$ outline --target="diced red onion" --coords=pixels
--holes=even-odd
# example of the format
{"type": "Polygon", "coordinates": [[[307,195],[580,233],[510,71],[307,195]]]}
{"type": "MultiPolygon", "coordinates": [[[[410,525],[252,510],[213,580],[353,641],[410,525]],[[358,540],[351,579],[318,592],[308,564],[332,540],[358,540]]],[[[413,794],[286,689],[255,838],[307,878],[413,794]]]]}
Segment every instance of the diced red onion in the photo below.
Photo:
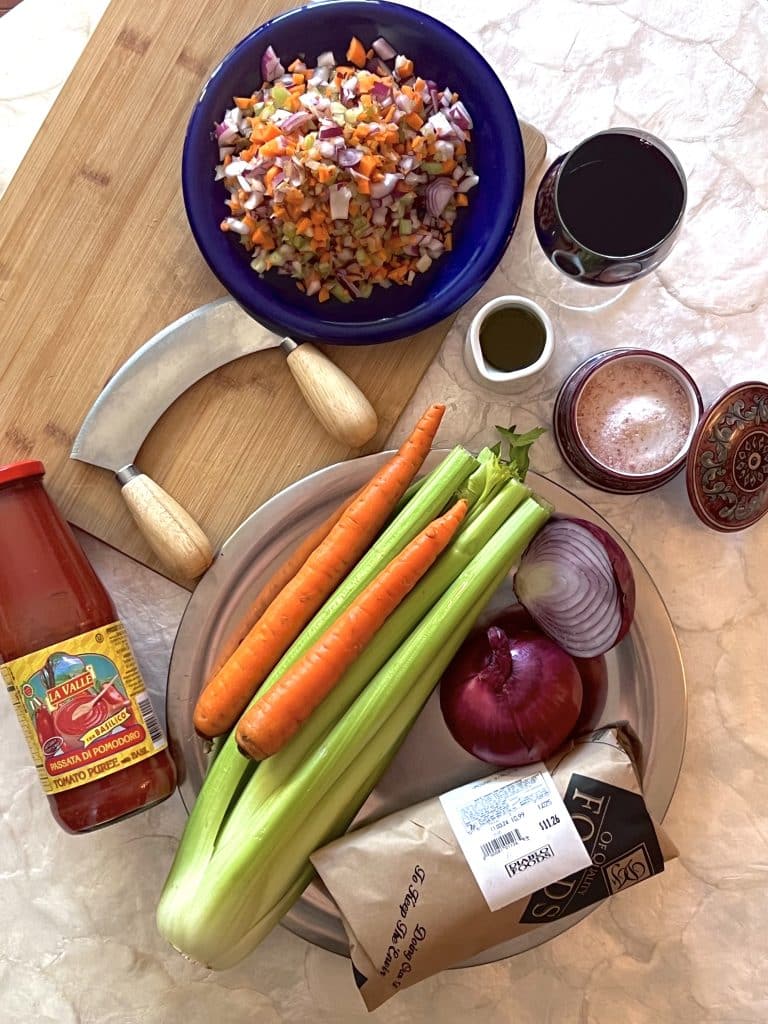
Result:
{"type": "Polygon", "coordinates": [[[381,181],[371,183],[371,196],[374,198],[382,198],[391,194],[394,190],[401,176],[397,174],[390,173],[386,173],[381,181]]]}
{"type": "Polygon", "coordinates": [[[311,115],[305,111],[299,111],[289,115],[281,124],[281,131],[286,134],[290,134],[303,128],[311,119],[311,115]]]}
{"type": "Polygon", "coordinates": [[[398,93],[395,99],[396,106],[401,110],[407,113],[411,113],[413,110],[413,102],[411,98],[402,93],[398,93]]]}
{"type": "Polygon", "coordinates": [[[223,162],[224,158],[229,155],[233,154],[235,151],[235,147],[231,146],[220,146],[219,149],[219,158],[220,162],[223,162]]]}
{"type": "Polygon", "coordinates": [[[248,227],[239,219],[231,217],[225,218],[225,223],[228,229],[233,232],[242,235],[246,235],[250,234],[248,227]]]}
{"type": "Polygon", "coordinates": [[[333,159],[336,154],[336,147],[333,140],[325,140],[320,142],[319,146],[319,150],[322,156],[327,159],[333,159]]]}
{"type": "Polygon", "coordinates": [[[336,64],[336,60],[332,51],[325,51],[318,56],[317,61],[317,65],[320,66],[334,67],[336,64]]]}
{"type": "Polygon", "coordinates": [[[360,296],[360,292],[357,287],[347,276],[345,272],[339,271],[336,275],[338,279],[349,292],[356,298],[360,296]]]}
{"type": "Polygon", "coordinates": [[[457,189],[458,193],[466,193],[479,182],[479,177],[475,174],[467,174],[459,183],[457,189]]]}
{"type": "Polygon", "coordinates": [[[457,101],[449,108],[447,116],[457,124],[463,130],[468,131],[473,128],[473,121],[462,101],[457,101]]]}
{"type": "Polygon", "coordinates": [[[399,159],[398,166],[400,171],[407,175],[412,169],[415,163],[415,157],[411,154],[406,154],[399,159]]]}
{"type": "Polygon", "coordinates": [[[294,157],[288,166],[288,179],[293,186],[296,187],[300,186],[305,181],[305,172],[303,166],[294,157]]]}
{"type": "Polygon", "coordinates": [[[243,205],[246,210],[253,210],[262,202],[264,197],[262,192],[253,190],[243,205]]]}
{"type": "Polygon", "coordinates": [[[315,68],[311,77],[308,81],[308,85],[315,87],[326,84],[328,83],[332,70],[330,66],[319,66],[315,68]]]}
{"type": "Polygon", "coordinates": [[[432,87],[429,91],[432,104],[434,111],[438,112],[440,108],[440,95],[436,88],[432,87]]]}
{"type": "Polygon", "coordinates": [[[261,71],[264,81],[268,82],[272,82],[284,75],[285,70],[271,44],[265,51],[261,60],[261,71]]]}
{"type": "Polygon", "coordinates": [[[397,52],[385,38],[379,36],[371,45],[376,54],[383,60],[391,60],[397,56],[397,52]]]}
{"type": "Polygon", "coordinates": [[[312,296],[316,294],[320,289],[322,285],[319,278],[315,278],[307,284],[306,291],[307,296],[312,296]]]}
{"type": "Polygon", "coordinates": [[[419,272],[423,273],[427,271],[431,266],[432,260],[430,256],[426,254],[423,254],[416,263],[416,268],[419,272]]]}
{"type": "Polygon", "coordinates": [[[321,141],[343,136],[343,128],[334,121],[322,120],[318,134],[318,139],[321,141]]]}
{"type": "Polygon", "coordinates": [[[378,58],[373,58],[366,62],[366,70],[367,70],[381,77],[386,77],[391,75],[391,69],[378,58]]]}
{"type": "Polygon", "coordinates": [[[449,136],[454,133],[454,125],[448,119],[444,113],[441,111],[430,116],[428,122],[436,132],[439,137],[442,138],[449,136]]]}
{"type": "Polygon", "coordinates": [[[356,166],[362,158],[363,153],[359,150],[354,148],[344,148],[339,151],[338,158],[338,162],[340,166],[349,168],[356,166]]]}
{"type": "Polygon", "coordinates": [[[442,178],[435,178],[428,184],[425,192],[425,196],[427,203],[427,210],[431,213],[433,217],[439,217],[442,212],[454,197],[454,187],[451,178],[442,178]]]}
{"type": "Polygon", "coordinates": [[[245,161],[236,159],[231,161],[229,165],[226,168],[225,173],[227,177],[234,178],[241,174],[245,171],[249,169],[249,164],[245,161]]]}
{"type": "Polygon", "coordinates": [[[372,217],[372,223],[377,226],[382,226],[386,223],[388,216],[388,212],[387,208],[382,206],[373,210],[372,217]]]}
{"type": "Polygon", "coordinates": [[[452,178],[457,181],[461,179],[464,175],[465,171],[461,164],[458,164],[452,173],[452,178]]]}
{"type": "Polygon", "coordinates": [[[371,91],[371,95],[376,102],[381,102],[391,97],[391,88],[383,82],[378,81],[374,83],[371,91]]]}

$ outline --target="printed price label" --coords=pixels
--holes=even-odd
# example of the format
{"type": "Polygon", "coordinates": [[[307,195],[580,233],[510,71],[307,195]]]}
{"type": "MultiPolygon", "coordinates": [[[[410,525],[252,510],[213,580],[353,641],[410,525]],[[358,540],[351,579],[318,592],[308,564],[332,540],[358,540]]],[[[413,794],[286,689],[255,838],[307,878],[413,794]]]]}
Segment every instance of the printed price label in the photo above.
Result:
{"type": "Polygon", "coordinates": [[[441,795],[440,800],[453,832],[490,910],[495,911],[591,864],[591,859],[546,767],[540,763],[520,769],[504,770],[441,795]]]}

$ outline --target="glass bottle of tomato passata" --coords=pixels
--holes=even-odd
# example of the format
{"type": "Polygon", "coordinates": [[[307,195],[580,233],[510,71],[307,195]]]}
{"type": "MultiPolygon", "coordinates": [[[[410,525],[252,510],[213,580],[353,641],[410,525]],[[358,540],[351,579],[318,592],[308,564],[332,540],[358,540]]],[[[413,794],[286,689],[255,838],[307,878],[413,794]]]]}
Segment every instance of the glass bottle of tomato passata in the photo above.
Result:
{"type": "Polygon", "coordinates": [[[85,832],[143,810],[167,798],[175,790],[175,767],[115,607],[69,528],[43,487],[44,465],[37,460],[0,466],[0,663],[0,672],[7,686],[56,820],[70,832],[85,832]]]}

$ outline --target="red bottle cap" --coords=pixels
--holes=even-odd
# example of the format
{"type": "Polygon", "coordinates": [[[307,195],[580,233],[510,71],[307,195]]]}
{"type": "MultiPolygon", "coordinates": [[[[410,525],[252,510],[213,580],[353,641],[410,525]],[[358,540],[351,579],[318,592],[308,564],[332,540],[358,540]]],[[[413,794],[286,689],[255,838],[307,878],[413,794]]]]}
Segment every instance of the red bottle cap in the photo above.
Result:
{"type": "Polygon", "coordinates": [[[38,460],[26,460],[9,464],[4,466],[0,466],[0,486],[12,482],[25,478],[44,475],[45,468],[42,462],[38,460]]]}

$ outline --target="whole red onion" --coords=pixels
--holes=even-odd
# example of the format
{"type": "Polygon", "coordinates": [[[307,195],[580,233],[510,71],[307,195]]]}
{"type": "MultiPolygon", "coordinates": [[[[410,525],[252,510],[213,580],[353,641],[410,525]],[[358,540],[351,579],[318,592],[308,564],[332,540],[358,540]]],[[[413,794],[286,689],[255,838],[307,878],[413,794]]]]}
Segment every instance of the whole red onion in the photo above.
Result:
{"type": "Polygon", "coordinates": [[[464,643],[441,680],[440,703],[446,725],[456,741],[470,753],[484,761],[506,767],[524,765],[545,759],[557,750],[573,731],[579,716],[582,700],[582,683],[575,661],[553,641],[538,631],[525,629],[508,632],[496,623],[473,631],[464,643]]]}

